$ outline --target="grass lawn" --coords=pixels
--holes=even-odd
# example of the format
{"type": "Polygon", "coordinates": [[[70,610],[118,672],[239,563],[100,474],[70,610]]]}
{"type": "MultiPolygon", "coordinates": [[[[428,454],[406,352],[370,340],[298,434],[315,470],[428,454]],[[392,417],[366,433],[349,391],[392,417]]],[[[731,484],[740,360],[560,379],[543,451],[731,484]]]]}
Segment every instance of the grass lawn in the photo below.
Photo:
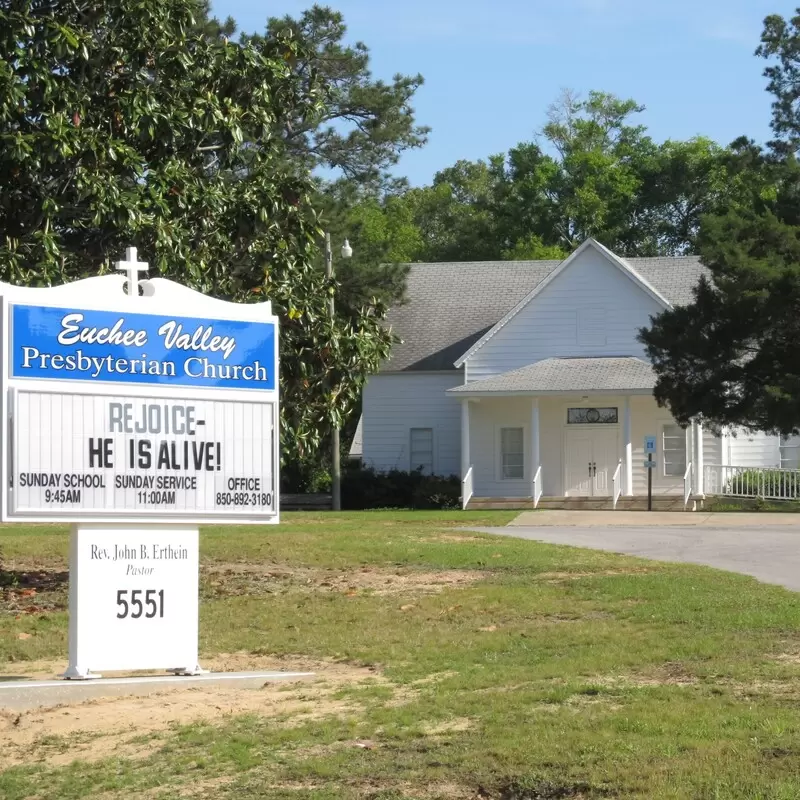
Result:
{"type": "MultiPolygon", "coordinates": [[[[0,798],[283,798],[295,800],[449,798],[681,798],[795,800],[800,796],[800,611],[797,594],[747,578],[694,566],[666,565],[603,553],[464,532],[458,526],[504,524],[514,515],[501,512],[369,512],[334,514],[286,514],[280,528],[205,528],[201,534],[201,650],[205,664],[312,666],[318,680],[228,692],[179,691],[152,699],[114,699],[50,712],[0,716],[0,798]]],[[[0,586],[0,676],[64,666],[66,655],[66,532],[54,526],[0,528],[0,550],[6,563],[0,586]]]]}

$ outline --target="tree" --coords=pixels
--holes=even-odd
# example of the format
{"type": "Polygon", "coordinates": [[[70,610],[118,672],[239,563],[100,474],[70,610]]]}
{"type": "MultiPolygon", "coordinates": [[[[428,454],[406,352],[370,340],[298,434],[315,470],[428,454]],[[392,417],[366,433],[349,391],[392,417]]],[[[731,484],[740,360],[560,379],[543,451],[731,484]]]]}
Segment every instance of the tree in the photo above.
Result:
{"type": "Polygon", "coordinates": [[[312,263],[319,235],[318,215],[310,200],[316,188],[306,171],[287,155],[284,133],[288,125],[303,124],[324,114],[328,95],[308,48],[288,31],[235,46],[198,28],[198,5],[192,0],[51,0],[22,0],[0,7],[0,215],[0,278],[21,285],[51,285],[105,270],[126,245],[135,243],[159,275],[176,279],[204,293],[244,303],[269,298],[281,320],[283,443],[285,456],[314,452],[331,424],[339,424],[358,397],[367,375],[386,357],[391,339],[380,323],[383,308],[377,303],[346,319],[329,320],[325,298],[334,289],[312,263]],[[308,64],[301,78],[297,63],[308,64]]]}
{"type": "Polygon", "coordinates": [[[703,220],[699,244],[702,259],[710,272],[710,279],[702,281],[691,305],[662,313],[641,336],[657,372],[656,398],[683,424],[699,415],[713,427],[732,426],[789,434],[800,429],[800,252],[800,168],[794,156],[800,135],[795,78],[800,74],[800,13],[788,23],[779,17],[766,18],[758,55],[779,61],[765,69],[774,98],[772,127],[777,139],[766,152],[747,139],[737,140],[727,167],[729,179],[736,188],[719,211],[703,220]]]}
{"type": "Polygon", "coordinates": [[[592,92],[584,101],[568,91],[548,111],[548,121],[535,141],[521,142],[507,152],[477,161],[461,161],[437,173],[431,186],[407,191],[402,199],[409,206],[424,243],[418,253],[422,260],[449,261],[564,257],[591,235],[623,255],[675,255],[695,252],[700,217],[716,209],[730,191],[725,164],[729,151],[702,137],[683,142],[654,143],[643,126],[633,123],[643,106],[602,92],[592,92]]]}
{"type": "Polygon", "coordinates": [[[735,188],[730,182],[730,151],[704,137],[696,137],[687,141],[665,141],[638,167],[641,184],[631,232],[638,241],[634,248],[639,255],[681,255],[697,253],[697,242],[702,217],[720,209],[732,195],[735,188]]]}
{"type": "Polygon", "coordinates": [[[622,100],[610,94],[592,91],[586,101],[580,101],[570,93],[566,93],[560,102],[551,107],[548,121],[543,130],[543,137],[556,150],[560,167],[548,187],[557,213],[554,221],[560,247],[572,250],[590,236],[601,239],[610,247],[625,254],[636,254],[636,239],[642,234],[631,231],[638,194],[642,183],[640,172],[642,163],[655,151],[655,145],[645,133],[645,126],[630,124],[629,118],[645,109],[632,100],[622,100]]]}
{"type": "Polygon", "coordinates": [[[283,131],[288,155],[311,171],[316,170],[328,178],[343,178],[375,193],[394,185],[396,181],[389,172],[404,151],[420,147],[426,143],[429,128],[417,125],[411,102],[416,91],[423,83],[423,76],[395,75],[390,83],[374,79],[369,68],[370,58],[369,49],[364,43],[344,44],[347,29],[342,14],[323,6],[315,5],[297,17],[269,18],[265,34],[243,34],[241,44],[256,44],[264,39],[270,40],[289,33],[300,46],[302,54],[293,61],[293,69],[302,86],[311,90],[320,77],[330,88],[328,102],[317,107],[315,114],[286,119],[283,131]]]}

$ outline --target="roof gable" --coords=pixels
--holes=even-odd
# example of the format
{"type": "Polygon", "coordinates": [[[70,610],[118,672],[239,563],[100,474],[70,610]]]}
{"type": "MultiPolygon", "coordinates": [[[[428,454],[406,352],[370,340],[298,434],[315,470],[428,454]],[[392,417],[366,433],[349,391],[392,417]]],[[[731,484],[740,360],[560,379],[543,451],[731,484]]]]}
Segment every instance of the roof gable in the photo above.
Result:
{"type": "Polygon", "coordinates": [[[668,299],[645,279],[626,261],[595,240],[590,237],[543,280],[536,286],[513,308],[453,363],[456,368],[460,367],[526,307],[548,286],[556,280],[562,274],[589,249],[596,250],[633,282],[644,292],[651,297],[665,309],[672,307],[668,299]]]}
{"type": "MultiPolygon", "coordinates": [[[[508,261],[417,263],[410,264],[406,291],[407,301],[390,309],[386,320],[402,341],[394,346],[390,357],[382,366],[382,372],[421,371],[453,371],[455,361],[485,335],[489,330],[564,262],[551,261],[508,261]]],[[[691,303],[694,287],[707,271],[696,256],[678,257],[645,257],[624,259],[625,263],[674,306],[691,303]]]]}

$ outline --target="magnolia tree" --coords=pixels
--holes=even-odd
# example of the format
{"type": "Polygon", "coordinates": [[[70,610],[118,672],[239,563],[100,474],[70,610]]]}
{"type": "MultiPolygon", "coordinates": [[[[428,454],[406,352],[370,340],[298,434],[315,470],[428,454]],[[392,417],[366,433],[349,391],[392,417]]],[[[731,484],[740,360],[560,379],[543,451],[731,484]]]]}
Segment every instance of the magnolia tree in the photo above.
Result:
{"type": "Polygon", "coordinates": [[[381,325],[383,309],[375,303],[342,321],[328,318],[326,297],[336,289],[312,263],[320,233],[308,170],[287,152],[285,127],[319,119],[330,100],[329,86],[317,76],[313,55],[289,28],[238,45],[206,33],[198,22],[203,7],[192,0],[22,0],[0,7],[0,279],[19,285],[42,286],[57,284],[105,271],[126,245],[134,244],[151,264],[151,274],[175,279],[203,293],[243,303],[269,298],[281,320],[282,438],[285,459],[312,455],[332,424],[340,424],[355,402],[366,378],[388,354],[391,338],[381,325]],[[301,76],[295,65],[306,64],[301,76]]]}

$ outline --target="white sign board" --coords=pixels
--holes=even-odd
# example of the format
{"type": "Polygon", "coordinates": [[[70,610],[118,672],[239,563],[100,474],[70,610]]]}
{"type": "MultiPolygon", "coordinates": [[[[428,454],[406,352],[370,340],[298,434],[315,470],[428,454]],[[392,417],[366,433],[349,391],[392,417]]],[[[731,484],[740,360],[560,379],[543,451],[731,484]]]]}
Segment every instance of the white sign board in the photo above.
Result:
{"type": "Polygon", "coordinates": [[[197,673],[199,522],[277,523],[279,519],[278,327],[269,302],[241,305],[214,299],[167,280],[138,281],[138,272],[148,268],[129,247],[126,261],[117,264],[128,276],[107,275],[52,288],[27,288],[0,284],[0,403],[5,431],[0,468],[0,520],[5,521],[69,521],[73,524],[70,553],[70,662],[65,678],[93,678],[93,670],[167,669],[197,673]]]}
{"type": "Polygon", "coordinates": [[[70,615],[79,623],[70,627],[70,652],[80,654],[67,673],[67,677],[86,677],[92,670],[133,670],[156,669],[196,672],[198,662],[198,532],[196,528],[150,527],[135,530],[98,526],[80,532],[72,541],[71,563],[75,566],[70,577],[70,615]]]}
{"type": "Polygon", "coordinates": [[[85,519],[115,515],[164,518],[253,516],[276,513],[274,406],[270,403],[192,399],[151,395],[146,397],[15,391],[12,404],[14,451],[10,516],[68,516],[85,519]]]}
{"type": "Polygon", "coordinates": [[[122,292],[122,276],[107,276],[52,289],[2,288],[3,405],[12,435],[3,460],[2,520],[6,521],[189,522],[278,522],[278,423],[277,324],[268,303],[241,305],[214,300],[168,281],[149,281],[152,297],[130,297],[122,292]]]}
{"type": "Polygon", "coordinates": [[[645,454],[656,453],[656,445],[657,437],[648,435],[644,437],[644,450],[645,454]]]}

